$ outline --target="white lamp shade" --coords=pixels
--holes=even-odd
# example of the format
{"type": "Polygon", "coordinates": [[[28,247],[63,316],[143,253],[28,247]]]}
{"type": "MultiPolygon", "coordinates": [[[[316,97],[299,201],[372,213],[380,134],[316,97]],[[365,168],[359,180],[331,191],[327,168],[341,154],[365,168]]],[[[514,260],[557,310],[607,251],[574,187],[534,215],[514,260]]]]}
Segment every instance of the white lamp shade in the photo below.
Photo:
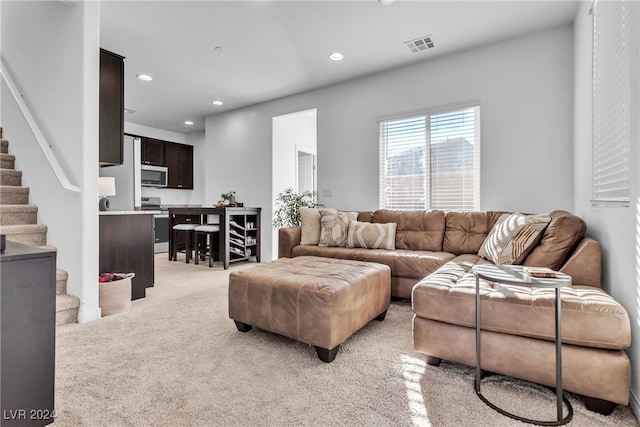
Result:
{"type": "Polygon", "coordinates": [[[110,196],[116,196],[115,185],[115,177],[99,177],[99,196],[103,197],[110,196]]]}

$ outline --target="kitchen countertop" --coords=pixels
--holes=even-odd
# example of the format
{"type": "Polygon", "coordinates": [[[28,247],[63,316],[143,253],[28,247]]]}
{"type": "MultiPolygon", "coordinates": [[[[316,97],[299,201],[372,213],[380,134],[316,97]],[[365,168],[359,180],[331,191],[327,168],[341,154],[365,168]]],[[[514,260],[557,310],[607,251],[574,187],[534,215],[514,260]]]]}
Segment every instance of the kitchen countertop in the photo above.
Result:
{"type": "Polygon", "coordinates": [[[159,215],[166,212],[163,212],[159,210],[143,210],[121,211],[114,211],[108,210],[110,211],[100,211],[99,214],[102,215],[159,215]]]}
{"type": "Polygon", "coordinates": [[[162,204],[161,207],[162,209],[181,208],[197,208],[202,207],[202,204],[162,204]]]}

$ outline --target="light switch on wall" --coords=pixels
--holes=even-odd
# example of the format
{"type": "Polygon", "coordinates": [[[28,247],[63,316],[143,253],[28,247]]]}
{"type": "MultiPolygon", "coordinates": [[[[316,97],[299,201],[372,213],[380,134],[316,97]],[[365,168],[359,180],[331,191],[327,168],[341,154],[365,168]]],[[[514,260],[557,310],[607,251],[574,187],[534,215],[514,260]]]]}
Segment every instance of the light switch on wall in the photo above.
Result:
{"type": "Polygon", "coordinates": [[[322,197],[324,198],[328,198],[332,197],[332,192],[333,192],[332,188],[323,188],[321,192],[322,197]]]}

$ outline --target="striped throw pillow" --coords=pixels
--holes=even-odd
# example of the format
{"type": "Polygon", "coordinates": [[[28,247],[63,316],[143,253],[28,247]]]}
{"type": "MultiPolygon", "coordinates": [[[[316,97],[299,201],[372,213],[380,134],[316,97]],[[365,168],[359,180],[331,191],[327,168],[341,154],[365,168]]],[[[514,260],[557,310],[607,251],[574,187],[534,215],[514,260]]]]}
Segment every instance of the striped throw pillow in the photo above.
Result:
{"type": "Polygon", "coordinates": [[[498,220],[483,243],[478,253],[478,255],[497,264],[505,265],[520,264],[539,241],[544,231],[551,220],[550,216],[546,215],[524,215],[517,212],[512,214],[503,214],[498,220]]]}
{"type": "Polygon", "coordinates": [[[349,227],[347,238],[347,247],[354,248],[384,249],[395,250],[395,239],[397,223],[371,223],[351,221],[349,227]]]}

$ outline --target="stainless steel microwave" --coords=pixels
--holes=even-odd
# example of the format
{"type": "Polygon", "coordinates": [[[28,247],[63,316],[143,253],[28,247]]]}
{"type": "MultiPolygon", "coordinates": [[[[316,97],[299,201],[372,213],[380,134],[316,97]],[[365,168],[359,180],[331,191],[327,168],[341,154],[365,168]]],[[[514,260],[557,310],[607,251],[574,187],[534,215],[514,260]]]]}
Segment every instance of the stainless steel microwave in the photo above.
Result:
{"type": "Polygon", "coordinates": [[[147,165],[142,164],[141,167],[141,186],[158,187],[167,187],[168,172],[168,167],[147,165]]]}

